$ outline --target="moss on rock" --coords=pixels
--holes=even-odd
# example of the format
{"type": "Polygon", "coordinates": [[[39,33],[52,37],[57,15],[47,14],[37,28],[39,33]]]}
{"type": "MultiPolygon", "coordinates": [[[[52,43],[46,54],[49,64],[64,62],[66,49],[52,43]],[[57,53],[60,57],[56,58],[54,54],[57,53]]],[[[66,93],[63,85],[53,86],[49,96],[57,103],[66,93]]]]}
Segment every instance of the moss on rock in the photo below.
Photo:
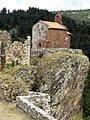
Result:
{"type": "Polygon", "coordinates": [[[39,62],[37,66],[37,77],[36,82],[38,87],[41,92],[45,92],[50,94],[51,100],[50,105],[51,103],[51,113],[55,118],[65,120],[71,120],[74,114],[75,114],[80,111],[81,111],[81,99],[84,86],[84,80],[85,80],[87,75],[87,71],[89,67],[89,59],[85,56],[82,54],[78,54],[66,52],[62,52],[58,51],[60,52],[49,53],[43,56],[43,57],[39,62]]]}
{"type": "Polygon", "coordinates": [[[39,87],[40,85],[40,90],[41,88],[43,92],[49,92],[49,89],[46,89],[46,85],[49,86],[47,85],[51,86],[49,84],[53,78],[53,77],[57,72],[57,71],[63,67],[64,66],[66,66],[65,70],[66,69],[67,69],[68,66],[64,64],[67,64],[67,62],[70,63],[68,62],[72,63],[72,66],[73,70],[76,69],[75,67],[79,60],[80,61],[84,64],[84,63],[88,62],[88,57],[87,57],[84,55],[77,54],[73,54],[68,52],[62,52],[58,51],[60,52],[49,53],[44,56],[39,62],[37,66],[37,75],[36,84],[37,82],[39,87]],[[44,90],[44,86],[45,84],[45,88],[44,90]]]}
{"type": "Polygon", "coordinates": [[[15,80],[11,78],[12,79],[6,79],[2,80],[4,79],[0,80],[0,100],[3,100],[11,102],[15,100],[16,100],[16,96],[27,95],[27,93],[28,89],[26,85],[23,81],[19,80],[15,80]]]}

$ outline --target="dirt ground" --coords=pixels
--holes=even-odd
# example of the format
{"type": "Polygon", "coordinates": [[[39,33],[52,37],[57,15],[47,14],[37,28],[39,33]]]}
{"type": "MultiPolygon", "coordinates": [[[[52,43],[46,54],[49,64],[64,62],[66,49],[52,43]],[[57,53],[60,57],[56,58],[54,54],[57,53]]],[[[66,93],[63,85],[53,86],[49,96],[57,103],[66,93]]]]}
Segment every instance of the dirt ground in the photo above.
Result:
{"type": "Polygon", "coordinates": [[[23,113],[22,111],[17,108],[16,107],[15,103],[12,103],[0,102],[0,120],[30,120],[28,116],[23,113]]]}

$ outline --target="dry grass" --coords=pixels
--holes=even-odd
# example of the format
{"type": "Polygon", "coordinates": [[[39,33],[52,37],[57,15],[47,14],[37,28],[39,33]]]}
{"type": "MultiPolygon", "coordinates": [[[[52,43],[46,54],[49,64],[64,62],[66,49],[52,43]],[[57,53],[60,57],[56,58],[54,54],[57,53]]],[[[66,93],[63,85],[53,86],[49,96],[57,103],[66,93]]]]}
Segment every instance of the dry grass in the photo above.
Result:
{"type": "Polygon", "coordinates": [[[83,114],[80,113],[76,114],[74,117],[73,115],[73,120],[83,120],[82,115],[83,114]]]}
{"type": "Polygon", "coordinates": [[[0,120],[30,120],[28,116],[26,115],[20,110],[16,108],[15,103],[12,103],[0,102],[0,120]]]}

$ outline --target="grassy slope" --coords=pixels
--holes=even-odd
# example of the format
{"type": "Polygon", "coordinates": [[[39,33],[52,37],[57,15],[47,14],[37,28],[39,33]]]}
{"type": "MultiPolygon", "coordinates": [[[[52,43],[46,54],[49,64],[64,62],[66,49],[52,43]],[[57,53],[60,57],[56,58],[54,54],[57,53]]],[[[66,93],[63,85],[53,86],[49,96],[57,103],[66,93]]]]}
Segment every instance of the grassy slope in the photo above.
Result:
{"type": "Polygon", "coordinates": [[[83,21],[90,22],[90,9],[86,10],[82,10],[70,11],[61,11],[62,15],[65,15],[72,18],[73,19],[80,21],[83,21]]]}
{"type": "Polygon", "coordinates": [[[29,116],[27,116],[20,110],[16,108],[15,103],[10,103],[0,102],[0,120],[31,120],[27,117],[29,116]]]}
{"type": "MultiPolygon", "coordinates": [[[[25,115],[22,111],[17,108],[16,107],[15,103],[5,102],[0,102],[0,120],[30,120],[27,115],[25,115]]],[[[18,69],[22,67],[20,66],[18,67],[13,68],[11,67],[10,69],[6,69],[2,72],[0,72],[0,84],[2,80],[9,80],[10,79],[11,81],[12,77],[12,74],[18,69]]]]}

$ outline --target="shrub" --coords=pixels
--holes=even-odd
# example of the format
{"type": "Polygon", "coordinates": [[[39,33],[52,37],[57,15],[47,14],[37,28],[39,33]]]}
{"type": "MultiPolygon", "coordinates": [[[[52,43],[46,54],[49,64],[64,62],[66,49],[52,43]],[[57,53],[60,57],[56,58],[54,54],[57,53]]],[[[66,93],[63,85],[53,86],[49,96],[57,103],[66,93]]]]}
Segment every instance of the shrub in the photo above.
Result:
{"type": "Polygon", "coordinates": [[[25,81],[19,80],[13,80],[12,78],[10,79],[6,79],[2,80],[4,79],[0,80],[0,99],[3,100],[12,102],[12,101],[16,100],[16,96],[26,95],[27,93],[28,88],[27,87],[25,83],[23,82],[25,81]]]}

